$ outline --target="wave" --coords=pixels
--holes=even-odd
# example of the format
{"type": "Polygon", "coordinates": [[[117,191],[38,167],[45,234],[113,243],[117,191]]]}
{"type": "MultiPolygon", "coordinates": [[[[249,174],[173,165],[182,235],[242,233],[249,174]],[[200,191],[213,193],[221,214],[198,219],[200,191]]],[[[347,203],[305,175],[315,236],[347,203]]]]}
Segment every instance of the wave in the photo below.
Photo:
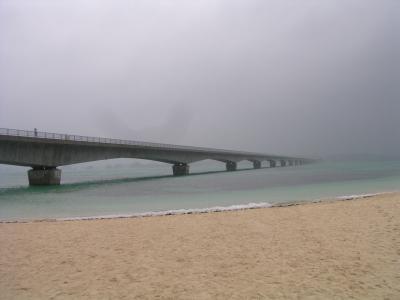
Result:
{"type": "MultiPolygon", "coordinates": [[[[185,209],[181,209],[161,211],[153,211],[140,213],[124,214],[105,215],[99,216],[77,217],[57,218],[56,221],[92,220],[106,219],[127,218],[146,217],[159,216],[176,215],[193,214],[197,214],[213,212],[236,211],[241,210],[263,208],[267,208],[294,205],[302,203],[320,202],[328,200],[325,198],[311,201],[293,202],[271,204],[267,202],[253,203],[235,205],[227,206],[219,206],[204,208],[185,209]]],[[[347,195],[335,197],[332,199],[339,200],[349,200],[372,197],[380,195],[388,194],[394,192],[383,192],[379,193],[359,194],[347,195]]]]}
{"type": "Polygon", "coordinates": [[[375,193],[357,194],[348,195],[338,196],[330,198],[323,198],[312,201],[307,201],[310,202],[316,203],[320,202],[332,200],[335,201],[342,201],[351,200],[368,198],[378,196],[396,193],[400,193],[400,191],[398,190],[391,190],[393,191],[388,191],[375,193]]]}
{"type": "Polygon", "coordinates": [[[196,214],[213,212],[234,211],[249,209],[264,208],[268,208],[273,206],[269,203],[265,202],[259,203],[251,203],[238,205],[224,206],[218,206],[206,208],[182,209],[171,210],[163,211],[153,211],[140,213],[124,214],[106,215],[98,216],[80,217],[76,217],[58,218],[54,220],[58,221],[63,221],[86,220],[106,219],[125,218],[145,217],[156,216],[176,215],[191,214],[196,214]]]}
{"type": "Polygon", "coordinates": [[[389,194],[394,192],[379,192],[381,193],[377,193],[361,194],[347,195],[335,197],[335,199],[340,200],[350,200],[362,198],[368,198],[380,195],[389,194]]]}

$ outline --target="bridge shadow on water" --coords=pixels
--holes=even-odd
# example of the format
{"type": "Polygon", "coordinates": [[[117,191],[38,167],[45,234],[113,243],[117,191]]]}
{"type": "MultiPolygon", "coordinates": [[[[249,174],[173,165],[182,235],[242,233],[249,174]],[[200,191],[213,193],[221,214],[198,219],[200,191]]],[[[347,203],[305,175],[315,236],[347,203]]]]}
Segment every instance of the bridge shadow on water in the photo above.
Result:
{"type": "Polygon", "coordinates": [[[180,179],[196,176],[225,173],[229,174],[252,170],[255,171],[262,169],[270,169],[267,167],[263,167],[259,169],[247,168],[236,169],[238,170],[231,172],[224,170],[210,171],[190,173],[189,175],[181,176],[166,175],[137,177],[131,177],[108,179],[94,180],[77,182],[67,183],[62,183],[61,185],[45,186],[24,186],[5,188],[0,188],[0,197],[21,194],[27,194],[60,193],[66,193],[88,189],[100,186],[124,184],[137,182],[156,181],[166,179],[180,179]]]}

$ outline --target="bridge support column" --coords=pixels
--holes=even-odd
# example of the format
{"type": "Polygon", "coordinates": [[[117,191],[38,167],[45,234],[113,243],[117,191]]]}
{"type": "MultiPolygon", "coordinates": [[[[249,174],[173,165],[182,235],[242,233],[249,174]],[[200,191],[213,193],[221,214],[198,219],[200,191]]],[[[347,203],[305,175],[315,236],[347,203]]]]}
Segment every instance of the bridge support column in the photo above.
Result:
{"type": "Polygon", "coordinates": [[[253,168],[256,169],[260,169],[261,167],[261,161],[253,161],[253,168]]]}
{"type": "Polygon", "coordinates": [[[42,167],[36,168],[36,167],[28,171],[28,175],[29,185],[60,185],[61,177],[61,170],[56,168],[57,167],[42,167]]]}
{"type": "Polygon", "coordinates": [[[289,166],[293,166],[294,165],[294,161],[290,160],[288,160],[288,164],[289,166]]]}
{"type": "Polygon", "coordinates": [[[174,164],[172,168],[173,168],[173,175],[176,176],[181,176],[188,175],[189,173],[189,165],[185,163],[177,163],[175,164],[174,164]]]}
{"type": "Polygon", "coordinates": [[[230,161],[226,163],[226,170],[229,171],[236,171],[237,169],[237,163],[235,162],[230,161]]]}
{"type": "Polygon", "coordinates": [[[276,161],[272,160],[269,160],[269,164],[270,168],[272,168],[276,167],[276,161]]]}
{"type": "Polygon", "coordinates": [[[280,165],[281,167],[285,167],[286,165],[286,161],[284,160],[280,160],[280,165]]]}

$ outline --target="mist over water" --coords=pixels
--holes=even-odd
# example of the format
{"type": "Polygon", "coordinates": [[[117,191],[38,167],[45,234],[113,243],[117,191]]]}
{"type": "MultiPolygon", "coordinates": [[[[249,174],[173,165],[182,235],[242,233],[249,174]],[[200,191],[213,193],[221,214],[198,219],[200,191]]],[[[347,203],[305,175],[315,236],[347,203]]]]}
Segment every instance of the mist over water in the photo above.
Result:
{"type": "Polygon", "coordinates": [[[252,169],[250,163],[239,163],[240,170],[236,172],[224,172],[224,164],[209,161],[192,164],[191,169],[192,175],[185,177],[171,177],[171,166],[164,164],[147,164],[127,163],[127,160],[118,160],[111,163],[92,163],[63,168],[63,182],[61,186],[34,187],[27,186],[26,172],[21,168],[0,168],[0,220],[14,220],[51,218],[86,217],[156,212],[180,209],[190,209],[237,205],[252,203],[275,203],[328,198],[346,195],[395,191],[400,189],[400,161],[369,161],[325,162],[295,167],[252,169]]]}
{"type": "Polygon", "coordinates": [[[339,154],[373,154],[383,156],[400,156],[400,100],[400,62],[398,54],[400,50],[400,2],[391,0],[323,0],[319,1],[259,0],[167,0],[106,1],[98,0],[20,1],[0,0],[0,127],[26,129],[73,134],[139,140],[259,152],[292,156],[323,157],[339,154]]]}
{"type": "MultiPolygon", "coordinates": [[[[26,169],[0,166],[0,219],[27,219],[102,215],[238,204],[289,201],[393,190],[399,188],[400,130],[400,37],[400,0],[320,0],[316,1],[262,0],[170,0],[166,1],[150,0],[86,0],[32,1],[0,0],[0,127],[64,133],[257,152],[297,157],[338,159],[307,166],[254,170],[226,173],[223,164],[206,162],[191,165],[191,176],[174,178],[168,165],[123,160],[62,167],[62,185],[57,187],[28,187],[26,169]]],[[[252,166],[242,162],[241,168],[252,166]]]]}

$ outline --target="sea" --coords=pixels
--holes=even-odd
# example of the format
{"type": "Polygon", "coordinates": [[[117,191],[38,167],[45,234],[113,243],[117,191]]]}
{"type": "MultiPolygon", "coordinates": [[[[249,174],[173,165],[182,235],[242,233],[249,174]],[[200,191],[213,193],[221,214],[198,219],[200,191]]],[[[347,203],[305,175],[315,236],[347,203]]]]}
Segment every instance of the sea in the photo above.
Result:
{"type": "Polygon", "coordinates": [[[286,203],[328,199],[378,193],[395,192],[400,190],[400,160],[352,161],[325,161],[299,166],[253,169],[250,162],[242,162],[238,164],[238,171],[232,172],[225,171],[225,164],[213,161],[196,162],[190,165],[190,176],[174,177],[170,165],[139,160],[125,159],[110,160],[60,167],[62,171],[62,184],[58,186],[29,186],[27,176],[28,168],[4,165],[0,165],[0,221],[5,222],[41,220],[46,219],[64,220],[142,216],[227,210],[261,207],[266,207],[286,203]]]}

